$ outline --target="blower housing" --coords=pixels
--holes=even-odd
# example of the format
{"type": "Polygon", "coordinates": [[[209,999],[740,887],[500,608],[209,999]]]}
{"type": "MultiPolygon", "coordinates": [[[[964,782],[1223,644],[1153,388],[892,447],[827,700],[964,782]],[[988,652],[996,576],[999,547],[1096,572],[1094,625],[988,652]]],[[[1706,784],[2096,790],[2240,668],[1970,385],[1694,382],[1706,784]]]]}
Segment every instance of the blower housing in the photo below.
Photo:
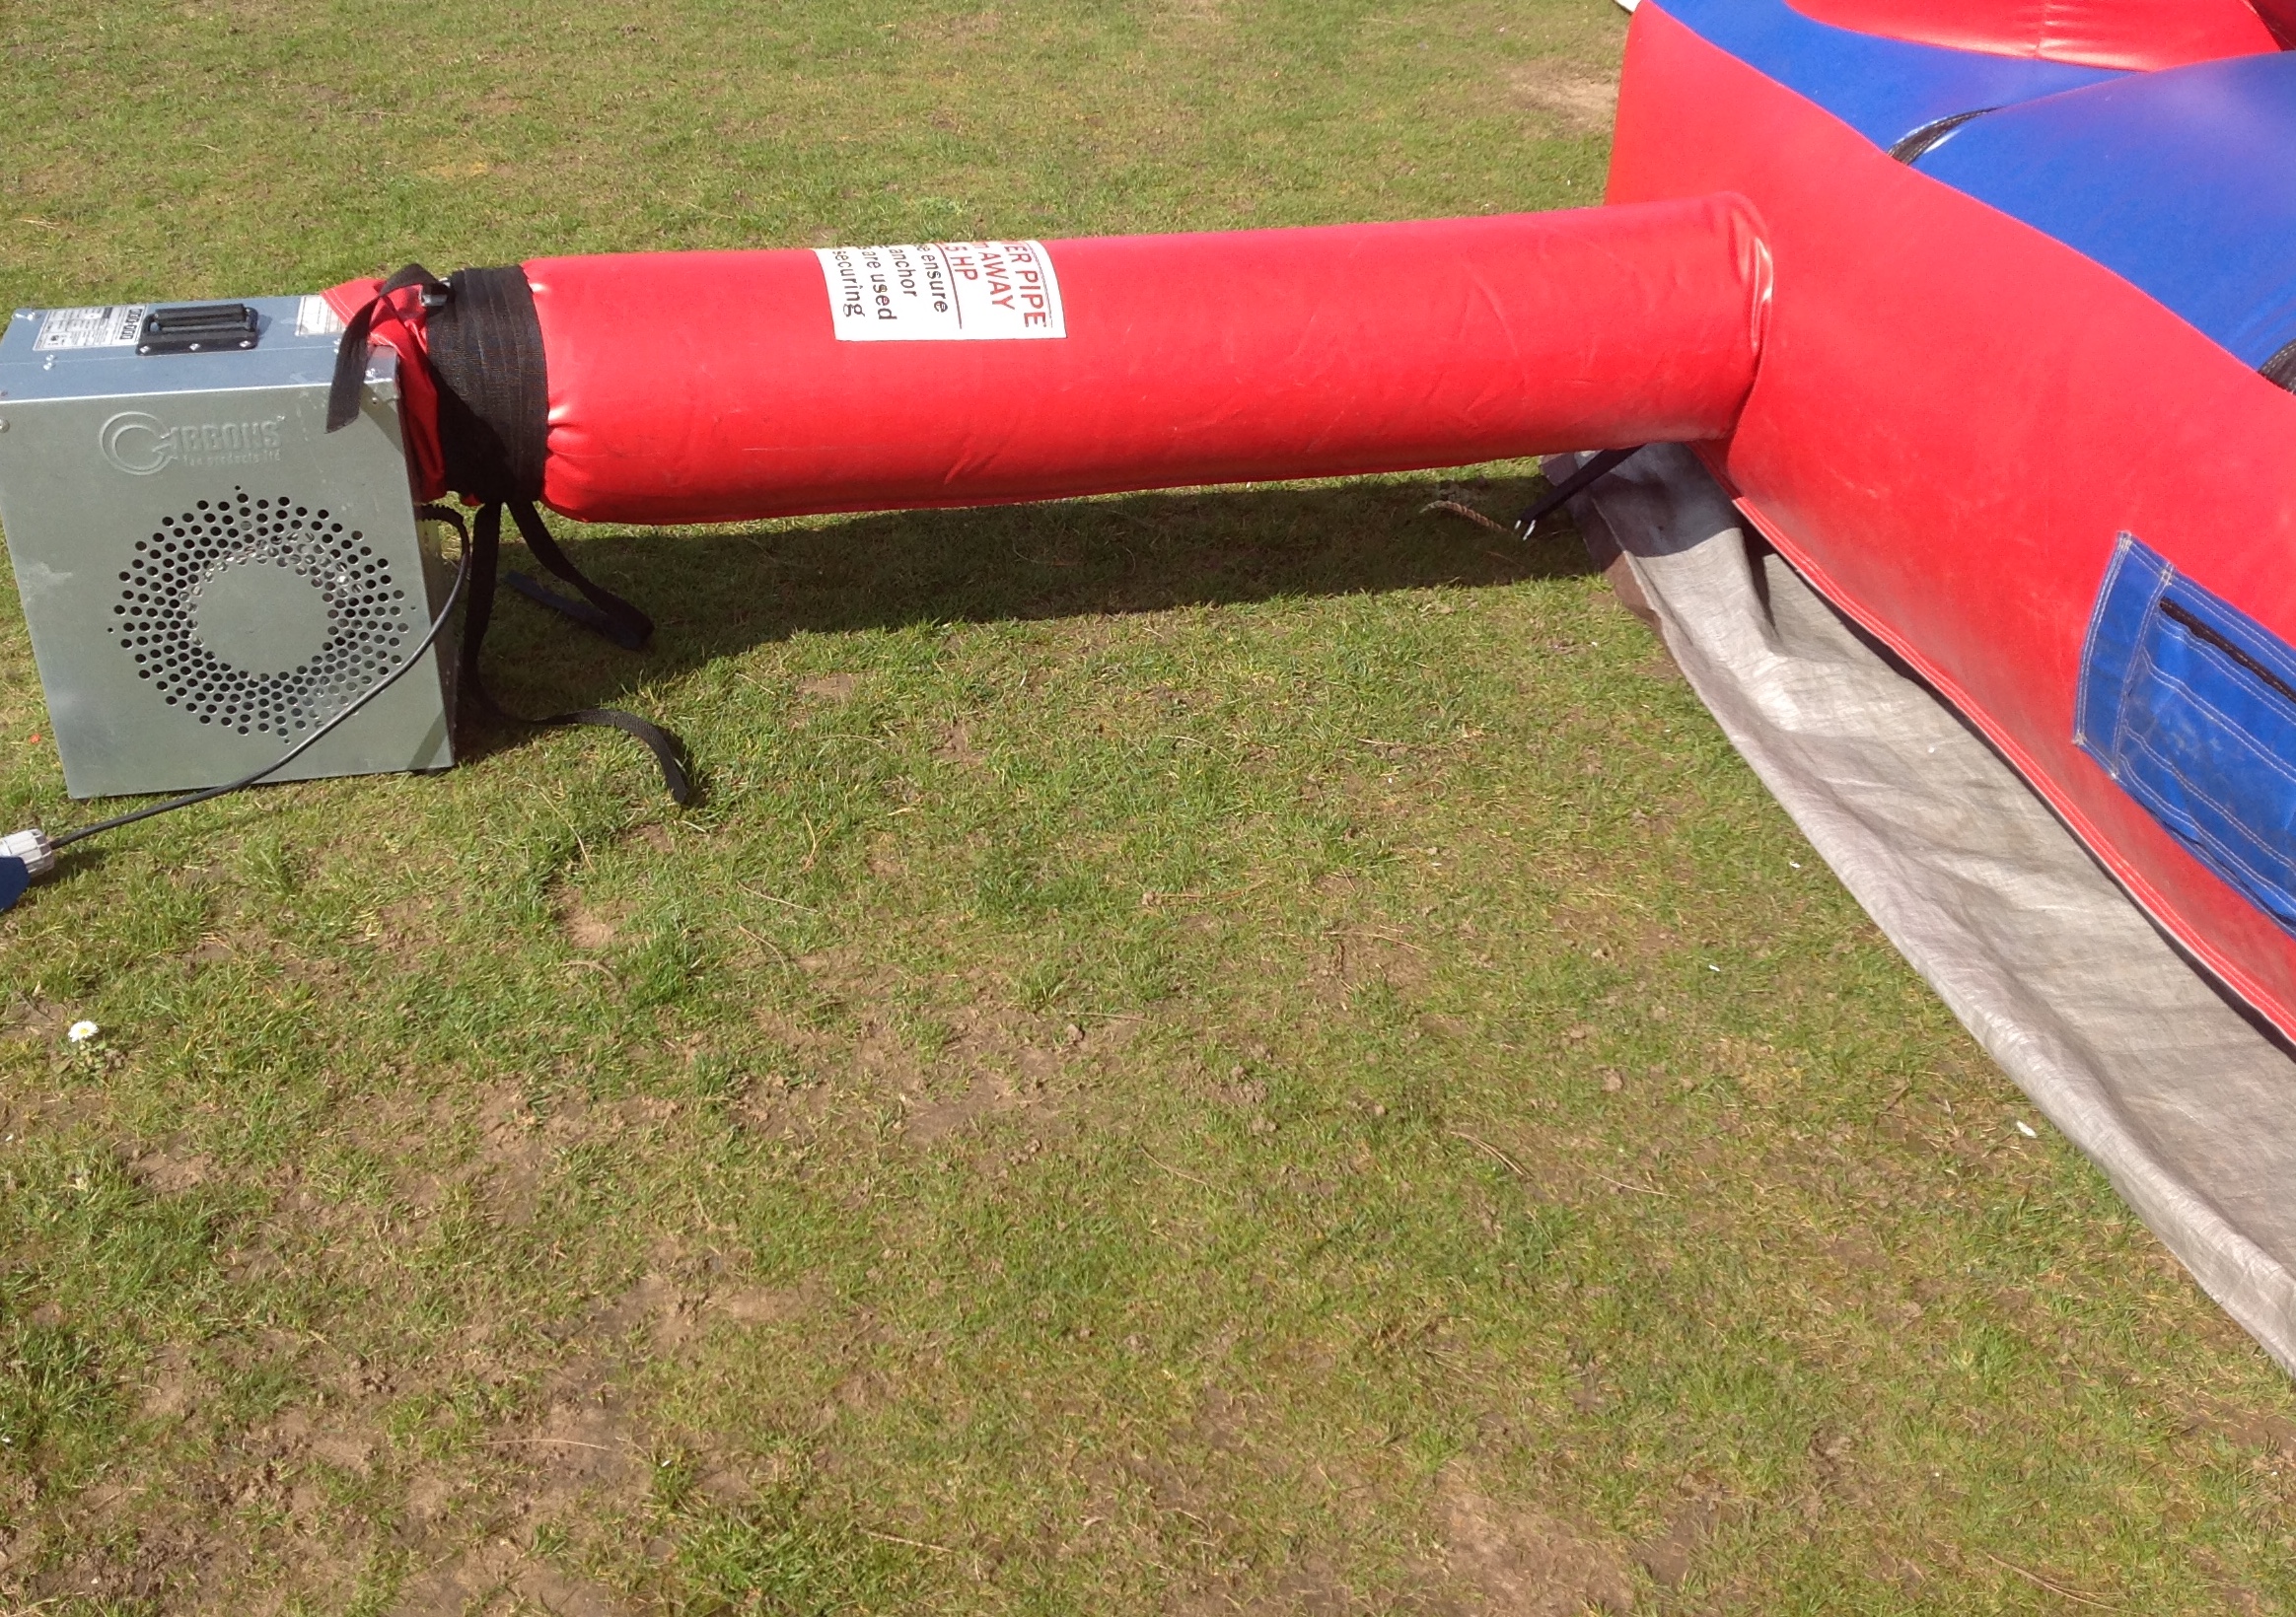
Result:
{"type": "MultiPolygon", "coordinates": [[[[369,359],[359,416],[346,431],[324,431],[341,322],[322,297],[192,305],[17,311],[0,345],[0,513],[68,791],[81,798],[203,788],[232,780],[278,756],[406,660],[439,607],[447,575],[421,530],[401,438],[396,354],[379,346],[369,359]]],[[[451,664],[426,648],[421,662],[328,738],[277,772],[279,779],[448,767],[453,761],[451,664]]]]}

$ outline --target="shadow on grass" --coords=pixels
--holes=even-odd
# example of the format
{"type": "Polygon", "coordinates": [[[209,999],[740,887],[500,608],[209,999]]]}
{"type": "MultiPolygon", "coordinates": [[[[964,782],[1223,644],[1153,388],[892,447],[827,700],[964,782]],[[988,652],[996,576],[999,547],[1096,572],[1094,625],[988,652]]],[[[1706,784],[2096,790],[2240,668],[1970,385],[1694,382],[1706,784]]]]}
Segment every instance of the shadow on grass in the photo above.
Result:
{"type": "MultiPolygon", "coordinates": [[[[1472,588],[1583,574],[1591,568],[1565,518],[1557,517],[1529,544],[1422,507],[1448,489],[1504,522],[1544,488],[1536,476],[1454,479],[1427,477],[1367,483],[1174,492],[998,508],[878,514],[769,530],[612,531],[568,542],[581,567],[645,607],[658,623],[653,649],[630,655],[506,590],[488,648],[489,679],[517,706],[599,704],[758,645],[809,633],[850,633],[930,623],[1027,621],[1449,586],[1472,588]]],[[[509,548],[504,565],[536,572],[523,550],[509,548]]],[[[483,751],[510,738],[475,738],[483,751]]]]}

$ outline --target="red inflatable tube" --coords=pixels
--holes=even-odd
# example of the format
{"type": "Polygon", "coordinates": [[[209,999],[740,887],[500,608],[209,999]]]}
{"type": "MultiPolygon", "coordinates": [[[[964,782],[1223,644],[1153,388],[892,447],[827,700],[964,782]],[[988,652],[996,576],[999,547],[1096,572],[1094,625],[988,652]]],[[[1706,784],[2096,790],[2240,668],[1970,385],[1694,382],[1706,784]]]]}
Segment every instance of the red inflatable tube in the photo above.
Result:
{"type": "Polygon", "coordinates": [[[1019,501],[1160,486],[1344,474],[1463,463],[1565,448],[1716,438],[1728,432],[1752,382],[1767,302],[1766,259],[1751,210],[1735,199],[1706,197],[1649,207],[1387,225],[1062,241],[1046,246],[1066,334],[1056,340],[841,340],[832,330],[831,269],[808,250],[551,258],[527,263],[548,362],[547,504],[581,520],[658,523],[739,520],[784,514],[1019,501]]]}
{"type": "MultiPolygon", "coordinates": [[[[1400,224],[1053,242],[1042,247],[1058,302],[1001,340],[848,340],[835,327],[840,298],[885,296],[834,284],[893,273],[891,262],[795,250],[545,258],[526,264],[546,359],[548,415],[543,500],[577,520],[656,524],[747,520],[786,514],[1007,502],[1162,486],[1345,474],[1454,464],[1564,449],[1718,438],[1729,431],[1753,381],[1768,300],[1767,259],[1752,210],[1733,197],[1707,197],[1650,206],[1400,224]],[[1033,341],[1056,316],[1065,334],[1033,341]]],[[[986,265],[1032,296],[1030,244],[1007,244],[986,265]]],[[[413,351],[423,341],[413,293],[400,294],[408,318],[378,323],[376,337],[413,351]]],[[[423,479],[436,483],[435,425],[408,399],[423,479]]],[[[337,307],[356,308],[373,287],[336,288],[337,307]]]]}

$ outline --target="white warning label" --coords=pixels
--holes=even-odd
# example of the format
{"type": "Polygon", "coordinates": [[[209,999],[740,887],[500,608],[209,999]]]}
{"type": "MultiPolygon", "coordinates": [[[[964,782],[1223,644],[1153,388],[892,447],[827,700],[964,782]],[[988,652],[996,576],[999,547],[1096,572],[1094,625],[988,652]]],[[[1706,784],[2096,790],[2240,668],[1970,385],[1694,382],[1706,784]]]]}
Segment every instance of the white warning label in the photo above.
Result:
{"type": "Polygon", "coordinates": [[[1064,317],[1056,272],[1042,243],[1026,241],[922,244],[815,249],[825,275],[835,337],[845,341],[1000,340],[1065,337],[1064,317]]]}
{"type": "Polygon", "coordinates": [[[303,295],[299,301],[295,334],[300,337],[340,333],[345,329],[345,323],[323,295],[303,295]]]}
{"type": "Polygon", "coordinates": [[[112,347],[132,347],[137,344],[148,306],[107,306],[50,310],[43,316],[34,345],[36,351],[112,347]]]}

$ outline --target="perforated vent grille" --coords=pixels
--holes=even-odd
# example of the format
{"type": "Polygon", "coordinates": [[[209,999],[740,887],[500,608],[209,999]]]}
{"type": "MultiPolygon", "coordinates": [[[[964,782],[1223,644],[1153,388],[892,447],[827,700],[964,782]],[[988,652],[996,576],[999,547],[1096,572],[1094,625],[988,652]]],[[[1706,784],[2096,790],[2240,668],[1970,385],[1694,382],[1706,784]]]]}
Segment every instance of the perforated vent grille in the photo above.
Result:
{"type": "Polygon", "coordinates": [[[204,724],[286,738],[325,721],[396,664],[413,616],[388,563],[326,510],[310,508],[284,497],[251,499],[245,491],[163,519],[149,538],[136,540],[129,566],[118,574],[121,587],[111,631],[164,700],[204,724]],[[238,668],[203,643],[198,615],[205,591],[228,570],[247,567],[277,568],[305,582],[324,603],[324,642],[290,668],[272,669],[238,668]]]}

